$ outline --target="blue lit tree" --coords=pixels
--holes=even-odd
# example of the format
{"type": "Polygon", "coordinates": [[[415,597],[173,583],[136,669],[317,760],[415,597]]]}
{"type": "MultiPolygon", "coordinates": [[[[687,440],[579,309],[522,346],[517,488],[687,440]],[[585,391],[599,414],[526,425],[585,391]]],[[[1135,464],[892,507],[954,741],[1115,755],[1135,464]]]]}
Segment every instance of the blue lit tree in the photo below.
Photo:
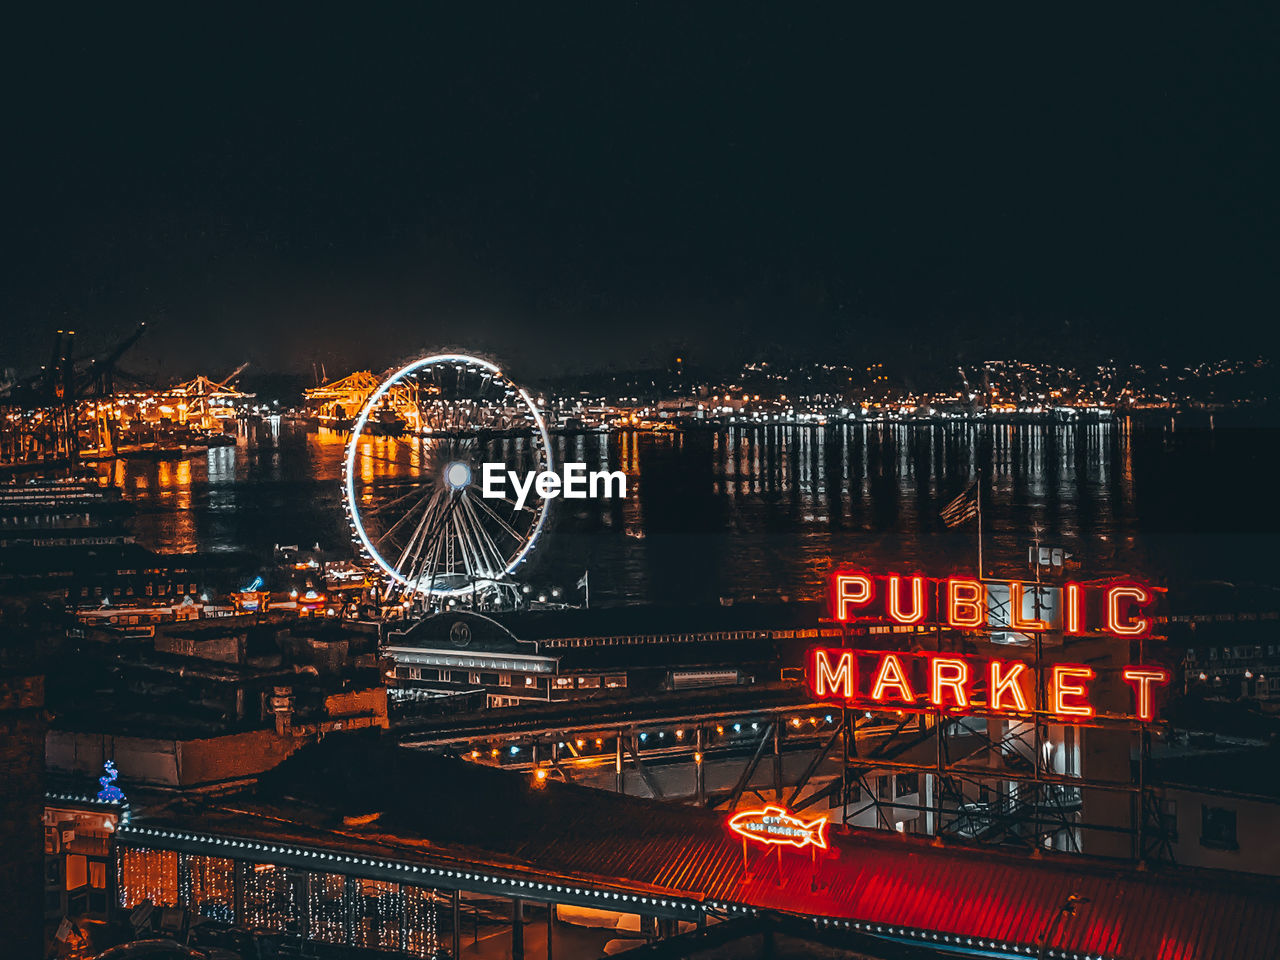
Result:
{"type": "Polygon", "coordinates": [[[98,779],[101,787],[96,799],[101,802],[122,803],[126,800],[125,795],[121,789],[114,784],[119,775],[113,761],[109,760],[104,763],[104,775],[98,779]]]}

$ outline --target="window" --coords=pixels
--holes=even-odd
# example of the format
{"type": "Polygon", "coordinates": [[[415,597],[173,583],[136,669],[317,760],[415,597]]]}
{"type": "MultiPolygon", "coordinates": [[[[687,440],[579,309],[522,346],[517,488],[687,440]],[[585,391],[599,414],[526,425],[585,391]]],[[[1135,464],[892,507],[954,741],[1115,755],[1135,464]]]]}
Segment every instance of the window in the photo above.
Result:
{"type": "Polygon", "coordinates": [[[512,677],[510,673],[503,673],[498,675],[498,682],[500,686],[510,687],[512,683],[512,677]]]}
{"type": "Polygon", "coordinates": [[[499,676],[497,672],[481,672],[475,675],[479,684],[487,686],[499,685],[499,676]]]}
{"type": "Polygon", "coordinates": [[[622,675],[608,675],[603,678],[605,687],[610,688],[625,688],[627,685],[627,678],[625,674],[622,675]]]}
{"type": "Polygon", "coordinates": [[[601,684],[601,678],[597,676],[595,677],[589,677],[585,676],[579,678],[579,688],[599,688],[601,684]]]}
{"type": "Polygon", "coordinates": [[[918,777],[917,773],[901,773],[896,775],[896,793],[899,797],[907,795],[915,794],[919,792],[918,777]]]}
{"type": "Polygon", "coordinates": [[[877,796],[880,801],[888,801],[893,799],[893,776],[890,774],[877,778],[877,796]]]}
{"type": "Polygon", "coordinates": [[[572,677],[562,677],[564,676],[554,678],[554,684],[556,688],[565,688],[573,686],[574,680],[572,677]]]}
{"type": "Polygon", "coordinates": [[[1202,805],[1202,822],[1201,845],[1215,849],[1230,850],[1238,849],[1236,830],[1236,814],[1234,810],[1206,805],[1202,805]]]}
{"type": "Polygon", "coordinates": [[[1160,826],[1163,834],[1169,841],[1176,841],[1178,836],[1177,821],[1177,801],[1172,799],[1163,799],[1160,804],[1160,826]]]}
{"type": "Polygon", "coordinates": [[[525,679],[525,687],[536,687],[538,684],[538,678],[530,675],[526,675],[524,679],[525,679]]]}

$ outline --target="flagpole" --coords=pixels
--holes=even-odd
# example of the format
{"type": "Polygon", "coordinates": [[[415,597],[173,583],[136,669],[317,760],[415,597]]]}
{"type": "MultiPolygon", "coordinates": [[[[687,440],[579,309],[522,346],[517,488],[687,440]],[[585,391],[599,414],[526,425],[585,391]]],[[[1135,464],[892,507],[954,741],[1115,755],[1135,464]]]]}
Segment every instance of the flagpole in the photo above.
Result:
{"type": "Polygon", "coordinates": [[[979,580],[981,581],[985,575],[983,561],[983,529],[982,506],[982,472],[979,467],[977,474],[976,502],[977,508],[977,547],[979,580]]]}

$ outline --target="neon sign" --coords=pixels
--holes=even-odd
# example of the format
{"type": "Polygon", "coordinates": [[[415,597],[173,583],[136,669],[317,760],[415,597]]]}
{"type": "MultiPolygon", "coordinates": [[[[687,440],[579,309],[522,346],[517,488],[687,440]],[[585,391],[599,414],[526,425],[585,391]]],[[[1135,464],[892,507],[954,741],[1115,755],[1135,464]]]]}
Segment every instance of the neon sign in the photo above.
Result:
{"type": "MultiPolygon", "coordinates": [[[[936,709],[951,712],[1021,715],[1041,714],[1065,723],[1080,723],[1098,715],[1090,695],[1090,683],[1096,679],[1096,670],[1083,664],[1057,663],[1044,665],[1043,703],[1036,696],[1036,669],[1030,661],[924,652],[920,653],[836,648],[813,648],[807,653],[805,671],[807,687],[816,698],[842,700],[846,705],[863,708],[936,709]]],[[[1134,710],[1121,718],[1148,722],[1154,719],[1154,688],[1169,684],[1170,672],[1159,666],[1127,666],[1120,674],[1133,691],[1134,710]]]]}
{"type": "Polygon", "coordinates": [[[727,821],[728,828],[747,840],[765,845],[791,845],[799,849],[810,846],[826,850],[828,845],[826,836],[827,820],[820,818],[807,822],[793,816],[784,808],[770,805],[761,809],[738,812],[727,821]]]}
{"type": "Polygon", "coordinates": [[[919,575],[873,575],[861,572],[837,572],[832,579],[832,613],[837,621],[875,621],[911,625],[937,624],[959,630],[1006,629],[1021,633],[1040,633],[1059,629],[1070,635],[1102,634],[1125,639],[1149,637],[1154,622],[1159,590],[1127,579],[1101,584],[1068,583],[1061,587],[1015,581],[983,581],[967,577],[930,578],[919,575]]]}

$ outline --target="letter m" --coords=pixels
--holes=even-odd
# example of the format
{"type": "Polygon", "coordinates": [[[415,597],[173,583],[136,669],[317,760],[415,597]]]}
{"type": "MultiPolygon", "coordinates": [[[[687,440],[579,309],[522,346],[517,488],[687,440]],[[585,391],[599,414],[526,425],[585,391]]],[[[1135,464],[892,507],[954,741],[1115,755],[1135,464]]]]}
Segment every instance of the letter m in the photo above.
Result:
{"type": "Polygon", "coordinates": [[[853,651],[841,651],[836,668],[833,669],[827,650],[817,648],[814,652],[813,671],[811,679],[812,688],[817,696],[836,696],[851,700],[854,696],[853,671],[853,651]]]}

